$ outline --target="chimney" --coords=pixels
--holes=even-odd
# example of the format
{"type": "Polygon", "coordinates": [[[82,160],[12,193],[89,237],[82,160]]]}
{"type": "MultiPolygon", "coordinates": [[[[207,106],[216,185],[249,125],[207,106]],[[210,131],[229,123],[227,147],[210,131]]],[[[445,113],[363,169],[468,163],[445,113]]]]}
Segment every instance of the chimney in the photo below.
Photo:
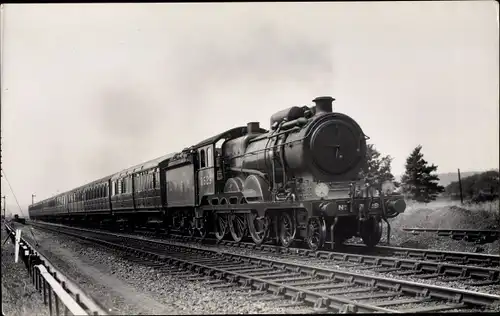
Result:
{"type": "Polygon", "coordinates": [[[247,133],[250,134],[256,134],[260,133],[260,127],[259,122],[249,122],[247,125],[247,133]]]}
{"type": "Polygon", "coordinates": [[[332,104],[335,99],[329,96],[326,96],[322,97],[317,97],[312,101],[316,104],[315,109],[316,114],[331,113],[333,109],[332,104]]]}

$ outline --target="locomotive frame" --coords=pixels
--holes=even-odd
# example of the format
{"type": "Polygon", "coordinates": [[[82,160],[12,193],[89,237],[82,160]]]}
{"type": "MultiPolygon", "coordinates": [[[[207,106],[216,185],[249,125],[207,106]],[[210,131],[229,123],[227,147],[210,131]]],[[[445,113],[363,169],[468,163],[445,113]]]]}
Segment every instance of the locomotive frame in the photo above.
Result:
{"type": "Polygon", "coordinates": [[[296,239],[303,239],[312,250],[322,248],[328,240],[332,247],[353,236],[360,236],[367,246],[374,246],[381,240],[383,220],[388,226],[388,242],[390,237],[390,226],[387,219],[396,216],[406,208],[401,195],[384,195],[382,191],[365,186],[360,192],[360,182],[353,180],[365,159],[366,137],[355,121],[343,114],[332,112],[333,97],[315,98],[316,107],[293,107],[274,114],[271,118],[271,131],[263,130],[256,121],[225,131],[177,153],[166,155],[100,179],[70,191],[31,205],[29,211],[31,219],[96,225],[133,230],[136,226],[147,226],[168,232],[175,231],[203,237],[212,232],[219,241],[229,235],[238,242],[249,236],[257,245],[272,239],[288,248],[296,239]],[[330,145],[330,138],[336,139],[336,144],[330,145]],[[345,133],[339,137],[339,129],[345,133]]]}

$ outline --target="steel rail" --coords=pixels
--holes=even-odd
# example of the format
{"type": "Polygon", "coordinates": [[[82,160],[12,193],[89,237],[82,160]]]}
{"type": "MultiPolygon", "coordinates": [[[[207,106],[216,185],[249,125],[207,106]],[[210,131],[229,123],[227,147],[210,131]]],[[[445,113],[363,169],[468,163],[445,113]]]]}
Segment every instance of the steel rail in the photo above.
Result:
{"type": "MultiPolygon", "coordinates": [[[[485,267],[500,267],[500,255],[466,252],[448,251],[424,248],[420,249],[403,247],[387,246],[380,245],[370,248],[362,244],[347,243],[336,249],[345,253],[351,253],[371,255],[385,255],[401,257],[409,259],[446,262],[465,265],[477,265],[485,267]]],[[[219,244],[229,246],[275,252],[296,254],[304,256],[323,258],[328,258],[330,254],[336,252],[328,249],[314,251],[305,247],[285,247],[269,243],[258,245],[252,242],[237,242],[230,240],[225,240],[219,241],[214,238],[205,238],[171,234],[168,237],[157,233],[145,230],[138,232],[132,232],[140,236],[167,238],[171,238],[186,241],[197,241],[206,244],[219,244]]],[[[299,245],[304,242],[296,240],[299,245]]],[[[58,224],[48,223],[50,225],[56,225],[58,224]]]]}
{"type": "MultiPolygon", "coordinates": [[[[450,277],[445,281],[466,280],[482,280],[478,282],[467,282],[468,285],[482,286],[500,283],[500,269],[498,263],[500,256],[458,252],[441,252],[436,250],[389,247],[380,246],[370,249],[362,245],[349,244],[342,248],[345,252],[336,252],[329,250],[312,251],[308,249],[294,248],[287,248],[280,246],[264,244],[259,246],[252,243],[246,243],[230,241],[223,241],[219,242],[215,239],[177,235],[170,235],[172,240],[200,242],[207,244],[219,244],[225,246],[248,249],[265,252],[278,253],[302,257],[315,258],[342,262],[353,265],[367,266],[376,272],[395,272],[401,275],[414,275],[418,278],[436,278],[442,276],[450,277]],[[380,256],[381,252],[392,257],[380,256]],[[446,263],[447,260],[454,263],[446,263]],[[465,264],[477,264],[475,266],[465,264]]],[[[51,223],[47,225],[58,225],[51,223]]]]}
{"type": "MultiPolygon", "coordinates": [[[[450,254],[432,255],[434,256],[424,255],[425,260],[408,259],[397,257],[390,257],[386,256],[361,254],[352,252],[348,253],[344,252],[320,251],[313,252],[308,250],[297,248],[287,248],[279,246],[269,245],[256,246],[255,244],[247,243],[238,243],[231,241],[223,241],[218,244],[225,246],[250,249],[263,252],[278,253],[301,257],[329,260],[360,266],[364,265],[377,272],[394,272],[399,271],[401,275],[415,275],[422,278],[435,278],[442,276],[453,277],[446,280],[448,281],[463,280],[482,280],[478,282],[470,282],[465,284],[480,286],[500,283],[500,269],[497,267],[487,267],[449,263],[444,263],[441,261],[433,261],[431,260],[450,259],[456,259],[456,257],[446,257],[450,254]]],[[[397,255],[401,253],[407,256],[412,253],[412,251],[395,248],[388,255],[397,255]]],[[[499,260],[500,256],[491,256],[481,264],[488,263],[492,263],[494,259],[499,260]]],[[[200,241],[200,239],[186,238],[183,236],[176,240],[185,241],[196,240],[200,241]]],[[[351,249],[365,251],[367,247],[363,246],[357,248],[350,245],[351,249]]],[[[413,253],[422,254],[422,252],[414,251],[413,253]]],[[[464,257],[468,254],[464,252],[464,257]]]]}
{"type": "MultiPolygon", "coordinates": [[[[464,265],[476,265],[486,267],[500,267],[500,255],[466,252],[448,251],[424,248],[411,248],[379,245],[371,248],[369,248],[362,244],[346,243],[337,249],[343,253],[350,254],[354,253],[356,254],[377,255],[394,256],[418,260],[446,262],[464,265]]],[[[164,238],[177,240],[202,242],[203,244],[212,245],[219,244],[229,246],[275,252],[296,254],[308,257],[328,258],[330,254],[337,252],[328,249],[315,251],[311,250],[306,247],[285,247],[269,243],[258,245],[252,242],[237,242],[230,240],[219,240],[212,238],[171,234],[167,236],[147,230],[141,230],[130,233],[140,236],[164,238]]],[[[51,223],[43,223],[50,225],[59,225],[51,223]]],[[[304,242],[296,240],[299,245],[304,242]]]]}
{"type": "MultiPolygon", "coordinates": [[[[383,297],[405,295],[410,295],[414,298],[409,302],[414,303],[425,301],[429,299],[447,303],[435,306],[405,310],[404,312],[438,311],[465,308],[473,306],[489,307],[500,302],[500,296],[471,291],[375,276],[317,267],[271,259],[266,259],[253,256],[236,254],[218,250],[206,249],[190,245],[174,244],[170,242],[144,239],[120,234],[69,227],[61,227],[57,230],[53,227],[42,225],[42,228],[125,251],[165,262],[176,262],[192,268],[196,268],[199,272],[216,273],[222,278],[259,289],[269,291],[299,300],[314,302],[316,306],[325,306],[339,310],[366,312],[401,312],[393,309],[385,309],[379,306],[385,305],[390,306],[390,301],[372,305],[356,302],[356,298],[346,299],[326,293],[314,292],[325,288],[325,286],[314,287],[306,289],[295,284],[290,284],[269,280],[269,278],[284,278],[291,281],[298,277],[305,275],[323,279],[320,283],[326,284],[326,288],[336,288],[354,285],[366,288],[387,291],[392,293],[381,293],[383,297]],[[264,267],[271,267],[273,271],[262,272],[250,274],[236,271],[242,269],[241,263],[251,265],[242,270],[254,270],[264,267]],[[218,262],[212,258],[217,256],[225,258],[225,265],[217,266],[218,262]],[[179,253],[192,253],[193,256],[187,259],[178,256],[179,253]],[[282,270],[282,274],[276,275],[276,269],[282,270]],[[344,284],[331,285],[336,281],[340,281],[344,284]],[[84,236],[84,232],[94,237],[84,236]],[[104,240],[110,237],[112,241],[104,240]],[[203,255],[207,256],[204,261],[203,255]]],[[[402,304],[410,300],[394,300],[392,305],[402,304]]],[[[368,291],[365,289],[358,289],[357,292],[368,291]]],[[[353,292],[348,290],[347,295],[353,292]]],[[[368,297],[377,297],[376,294],[368,297]]]]}
{"type": "Polygon", "coordinates": [[[423,232],[435,233],[439,236],[450,237],[455,240],[463,240],[482,244],[486,243],[490,243],[500,239],[500,231],[496,230],[485,230],[463,229],[442,229],[420,228],[403,228],[403,231],[407,231],[411,233],[416,235],[423,232]]]}

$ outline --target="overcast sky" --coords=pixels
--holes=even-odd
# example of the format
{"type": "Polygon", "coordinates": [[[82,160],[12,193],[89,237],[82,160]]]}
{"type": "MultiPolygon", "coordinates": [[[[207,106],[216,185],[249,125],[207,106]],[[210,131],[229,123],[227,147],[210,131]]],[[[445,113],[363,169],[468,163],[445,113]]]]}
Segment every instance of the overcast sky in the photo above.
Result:
{"type": "MultiPolygon", "coordinates": [[[[498,5],[496,1],[428,2],[314,3],[107,4],[11,4],[3,6],[2,91],[2,165],[21,204],[28,205],[34,192],[39,200],[133,165],[189,146],[224,130],[256,120],[266,129],[272,114],[287,107],[309,105],[316,96],[329,95],[335,97],[334,110],[353,116],[381,152],[393,156],[393,173],[404,173],[405,159],[415,146],[422,143],[425,159],[439,166],[438,172],[499,168],[499,54],[498,5]]],[[[12,194],[2,178],[2,192],[12,204],[12,194]]]]}

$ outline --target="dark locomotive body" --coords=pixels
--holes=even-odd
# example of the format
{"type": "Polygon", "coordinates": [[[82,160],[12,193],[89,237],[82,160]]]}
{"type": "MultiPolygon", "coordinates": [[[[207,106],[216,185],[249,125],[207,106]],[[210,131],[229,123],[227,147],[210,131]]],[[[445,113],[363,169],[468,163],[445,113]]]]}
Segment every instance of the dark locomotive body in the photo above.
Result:
{"type": "Polygon", "coordinates": [[[368,246],[377,244],[381,236],[381,220],[395,216],[405,210],[405,204],[401,196],[385,196],[366,187],[361,189],[357,179],[360,169],[366,161],[366,137],[359,125],[349,116],[332,112],[332,97],[314,99],[315,107],[294,107],[278,112],[271,117],[270,131],[260,128],[259,123],[250,123],[245,127],[234,128],[174,154],[170,154],[101,179],[50,199],[36,203],[30,207],[30,217],[34,219],[90,223],[96,225],[133,229],[143,226],[163,230],[202,236],[212,233],[220,240],[229,234],[238,242],[249,235],[257,245],[269,239],[275,239],[285,246],[290,246],[295,239],[304,239],[313,250],[321,247],[329,240],[337,244],[352,236],[361,236],[368,246]]]}

